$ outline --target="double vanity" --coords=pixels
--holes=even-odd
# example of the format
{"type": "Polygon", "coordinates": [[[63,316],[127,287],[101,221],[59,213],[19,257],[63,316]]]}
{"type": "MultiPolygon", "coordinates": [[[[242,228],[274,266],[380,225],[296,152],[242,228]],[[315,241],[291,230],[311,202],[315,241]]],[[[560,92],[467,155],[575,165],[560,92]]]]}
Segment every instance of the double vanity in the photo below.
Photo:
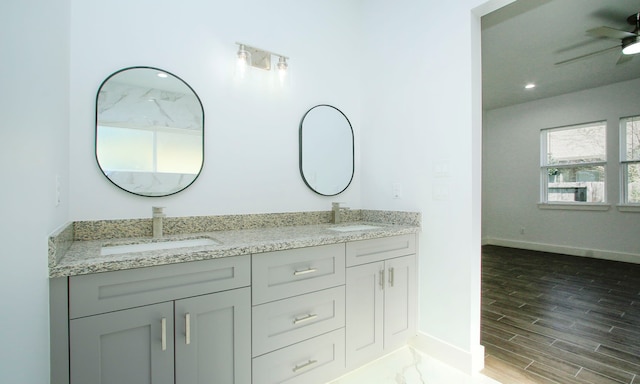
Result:
{"type": "MultiPolygon", "coordinates": [[[[72,222],[49,238],[51,346],[51,382],[58,384],[172,384],[213,383],[220,384],[325,383],[405,344],[416,332],[416,260],[420,213],[360,210],[349,210],[334,202],[332,211],[195,217],[168,217],[156,206],[150,219],[138,219],[72,222]]],[[[99,87],[96,99],[96,158],[103,175],[121,190],[144,197],[169,196],[180,192],[195,182],[204,166],[204,109],[196,92],[178,76],[156,67],[128,67],[112,73],[99,87]]],[[[315,194],[334,197],[347,189],[354,177],[354,131],[346,115],[333,105],[319,104],[304,112],[299,127],[299,167],[302,180],[315,194]]]]}
{"type": "Polygon", "coordinates": [[[416,256],[420,217],[418,213],[354,210],[348,212],[342,224],[330,224],[331,212],[317,212],[177,218],[164,218],[164,237],[152,238],[151,219],[80,222],[71,223],[50,237],[49,265],[51,290],[52,383],[174,383],[178,384],[197,383],[325,383],[405,344],[416,331],[416,256]]]}

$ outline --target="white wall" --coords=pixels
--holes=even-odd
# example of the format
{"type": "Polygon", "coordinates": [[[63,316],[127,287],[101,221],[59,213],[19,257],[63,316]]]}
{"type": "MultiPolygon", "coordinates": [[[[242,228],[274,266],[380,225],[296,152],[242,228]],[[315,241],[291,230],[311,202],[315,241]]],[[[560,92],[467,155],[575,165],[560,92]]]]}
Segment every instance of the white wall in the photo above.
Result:
{"type": "Polygon", "coordinates": [[[114,2],[73,0],[71,75],[71,214],[72,220],[147,217],[152,204],[165,205],[169,216],[316,210],[327,210],[333,198],[321,197],[308,190],[298,174],[297,125],[306,109],[318,103],[333,103],[350,118],[356,135],[357,164],[352,186],[338,198],[354,208],[417,210],[424,212],[420,265],[421,320],[419,329],[432,341],[438,341],[464,354],[478,354],[480,290],[480,153],[479,18],[470,11],[483,0],[469,0],[453,2],[408,0],[398,1],[249,1],[233,2],[211,1],[167,2],[148,7],[146,3],[121,0],[114,2]],[[206,119],[206,150],[204,174],[189,188],[176,196],[150,200],[127,194],[113,187],[99,172],[93,158],[93,100],[98,85],[111,72],[130,65],[155,65],[173,72],[192,85],[204,103],[206,119]],[[292,83],[284,93],[261,82],[238,84],[232,78],[236,40],[289,55],[292,83]],[[404,198],[393,200],[390,193],[395,182],[401,185],[404,198]]]}
{"type": "Polygon", "coordinates": [[[480,155],[481,147],[479,17],[490,10],[471,10],[482,1],[437,1],[404,0],[392,2],[380,0],[368,2],[365,12],[365,79],[363,86],[362,179],[363,205],[375,209],[420,210],[423,218],[419,261],[421,345],[439,357],[464,369],[476,369],[483,359],[479,341],[480,285],[480,155]],[[392,187],[395,182],[401,184],[404,195],[402,199],[392,199],[392,187]]]}
{"type": "Polygon", "coordinates": [[[27,0],[0,2],[0,117],[0,165],[2,172],[0,236],[3,266],[0,270],[0,325],[0,383],[47,383],[49,379],[49,349],[47,239],[49,233],[67,221],[68,201],[67,185],[68,181],[68,105],[69,5],[67,1],[27,0]],[[60,176],[61,192],[61,204],[55,207],[55,175],[60,176]]]}
{"type": "MultiPolygon", "coordinates": [[[[3,37],[2,83],[21,91],[13,104],[3,104],[3,123],[12,127],[2,156],[2,164],[11,178],[24,181],[2,190],[8,204],[2,233],[11,233],[11,239],[3,239],[9,255],[18,255],[0,279],[6,304],[0,314],[4,332],[0,372],[3,382],[45,382],[48,371],[46,260],[46,234],[68,220],[149,217],[151,205],[165,205],[170,216],[319,210],[329,209],[330,198],[318,196],[306,188],[298,174],[297,143],[298,122],[306,109],[321,102],[336,105],[350,118],[356,135],[357,164],[353,186],[338,198],[355,208],[418,210],[423,212],[420,259],[420,328],[427,348],[442,347],[435,355],[451,362],[479,357],[480,255],[480,185],[479,14],[471,11],[483,0],[439,1],[287,1],[263,2],[252,0],[232,2],[193,0],[178,3],[166,0],[156,2],[77,0],[48,2],[32,0],[2,6],[3,37]],[[156,199],[137,197],[116,189],[100,173],[94,159],[94,100],[99,83],[113,71],[132,65],[156,65],[179,75],[200,94],[206,114],[206,151],[204,172],[194,185],[179,195],[156,199]],[[291,56],[291,86],[283,91],[271,86],[267,80],[256,76],[253,83],[236,83],[232,76],[236,40],[291,56]],[[61,175],[62,205],[52,208],[52,184],[56,173],[61,175]],[[391,199],[391,186],[400,182],[404,198],[391,199]],[[14,317],[14,309],[23,311],[20,318],[14,317]],[[3,58],[19,57],[14,63],[3,58]]],[[[490,1],[493,7],[511,0],[490,1]]]]}
{"type": "MultiPolygon", "coordinates": [[[[336,106],[350,119],[357,139],[361,132],[359,57],[361,1],[257,1],[162,1],[152,2],[121,0],[110,1],[72,0],[71,41],[71,212],[72,220],[110,219],[150,217],[152,204],[165,206],[167,215],[174,216],[329,210],[331,201],[344,201],[352,208],[360,208],[360,161],[356,159],[355,177],[349,189],[338,197],[323,197],[309,190],[300,177],[298,165],[298,126],[303,114],[314,105],[325,103],[336,106]],[[136,65],[156,66],[171,72],[183,79],[198,93],[205,110],[205,164],[201,175],[187,190],[168,198],[145,198],[129,194],[113,186],[101,173],[95,161],[94,148],[95,95],[101,82],[115,70],[136,65]],[[290,82],[283,90],[273,81],[275,72],[254,72],[241,83],[234,77],[237,47],[237,41],[289,56],[290,82]]],[[[356,155],[360,153],[359,143],[356,139],[356,155]]]]}
{"type": "Polygon", "coordinates": [[[640,239],[638,233],[640,213],[620,212],[615,208],[619,201],[619,145],[618,130],[620,118],[640,114],[640,79],[494,110],[486,111],[484,132],[483,199],[483,236],[487,242],[533,249],[546,250],[629,261],[640,262],[640,239]],[[537,204],[540,200],[540,129],[605,120],[608,126],[607,145],[608,166],[606,171],[607,183],[607,198],[612,207],[607,211],[571,211],[538,209],[537,204]],[[525,228],[525,234],[520,233],[521,228],[525,228]]]}

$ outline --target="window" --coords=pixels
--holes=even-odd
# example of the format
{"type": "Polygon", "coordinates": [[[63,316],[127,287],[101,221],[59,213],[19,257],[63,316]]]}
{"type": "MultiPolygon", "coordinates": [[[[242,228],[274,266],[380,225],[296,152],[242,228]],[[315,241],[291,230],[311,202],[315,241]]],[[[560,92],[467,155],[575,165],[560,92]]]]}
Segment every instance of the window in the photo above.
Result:
{"type": "Polygon", "coordinates": [[[202,153],[199,149],[202,145],[201,131],[184,129],[175,129],[163,127],[155,127],[151,129],[120,127],[115,127],[100,125],[100,145],[96,148],[100,165],[103,171],[172,173],[193,174],[200,169],[202,162],[202,153]]]}
{"type": "Polygon", "coordinates": [[[620,133],[621,149],[622,193],[622,200],[623,204],[640,204],[640,116],[625,118],[621,120],[621,135],[620,133]]]}
{"type": "Polygon", "coordinates": [[[606,127],[605,121],[591,123],[543,130],[541,134],[541,200],[545,203],[605,203],[606,127]]]}

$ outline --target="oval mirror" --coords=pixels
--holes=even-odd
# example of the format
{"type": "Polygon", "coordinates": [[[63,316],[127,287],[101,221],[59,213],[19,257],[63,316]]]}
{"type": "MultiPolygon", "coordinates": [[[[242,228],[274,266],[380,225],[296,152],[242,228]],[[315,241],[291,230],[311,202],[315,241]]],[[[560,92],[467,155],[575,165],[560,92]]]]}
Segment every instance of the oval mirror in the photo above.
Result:
{"type": "Polygon", "coordinates": [[[166,71],[151,67],[130,67],[113,73],[101,85],[98,91],[96,102],[96,156],[99,167],[111,182],[123,190],[142,196],[167,196],[183,190],[193,183],[200,173],[204,159],[204,111],[199,98],[190,86],[178,77],[166,71]]]}
{"type": "Polygon", "coordinates": [[[341,193],[349,186],[353,177],[354,169],[354,138],[352,126],[346,116],[338,109],[329,105],[317,105],[306,112],[301,121],[299,133],[300,161],[300,170],[303,180],[309,188],[320,195],[331,196],[341,193]]]}

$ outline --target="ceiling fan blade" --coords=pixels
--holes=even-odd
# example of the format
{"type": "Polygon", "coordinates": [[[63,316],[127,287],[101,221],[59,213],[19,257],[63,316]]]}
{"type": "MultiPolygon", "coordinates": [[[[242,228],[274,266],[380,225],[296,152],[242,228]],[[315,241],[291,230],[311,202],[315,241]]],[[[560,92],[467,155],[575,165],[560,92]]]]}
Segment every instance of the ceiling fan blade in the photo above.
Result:
{"type": "Polygon", "coordinates": [[[587,31],[587,34],[597,37],[602,37],[614,39],[618,39],[620,40],[627,37],[632,37],[637,36],[637,34],[604,26],[594,28],[587,31]]]}
{"type": "Polygon", "coordinates": [[[579,56],[569,59],[554,63],[556,64],[554,65],[561,65],[570,63],[584,59],[594,56],[606,53],[613,50],[619,50],[621,46],[616,46],[608,48],[602,50],[593,52],[583,55],[579,56]]]}
{"type": "Polygon", "coordinates": [[[617,65],[619,65],[627,62],[633,59],[634,56],[633,55],[629,55],[621,54],[616,64],[617,65]]]}

